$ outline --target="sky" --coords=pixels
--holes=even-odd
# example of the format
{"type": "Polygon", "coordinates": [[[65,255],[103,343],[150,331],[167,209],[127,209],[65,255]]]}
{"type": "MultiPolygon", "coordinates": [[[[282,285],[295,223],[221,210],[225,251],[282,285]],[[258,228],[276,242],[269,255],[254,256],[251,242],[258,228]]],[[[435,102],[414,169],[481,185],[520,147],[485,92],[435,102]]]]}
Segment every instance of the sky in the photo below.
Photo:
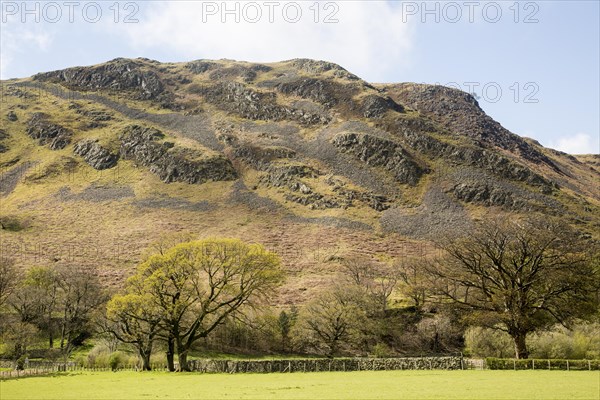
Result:
{"type": "Polygon", "coordinates": [[[363,1],[357,0],[315,1],[9,1],[0,0],[0,79],[27,77],[39,72],[104,62],[119,57],[143,57],[168,62],[224,58],[258,62],[277,61],[294,58],[314,58],[335,62],[369,82],[422,82],[452,86],[476,95],[482,108],[512,132],[535,139],[545,146],[575,154],[600,152],[600,1],[363,1]]]}

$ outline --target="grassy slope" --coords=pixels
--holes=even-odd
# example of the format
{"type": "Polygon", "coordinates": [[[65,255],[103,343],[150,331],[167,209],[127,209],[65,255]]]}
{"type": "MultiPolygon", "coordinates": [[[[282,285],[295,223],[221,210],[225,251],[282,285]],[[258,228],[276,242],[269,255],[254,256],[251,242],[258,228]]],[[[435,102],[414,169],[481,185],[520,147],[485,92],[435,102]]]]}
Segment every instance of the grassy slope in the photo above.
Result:
{"type": "Polygon", "coordinates": [[[284,398],[291,399],[521,399],[600,399],[600,372],[529,371],[379,371],[375,372],[346,372],[293,374],[237,375],[217,374],[213,375],[122,372],[115,373],[109,372],[74,374],[62,377],[38,377],[0,382],[0,396],[3,400],[18,399],[113,399],[180,398],[212,399],[221,398],[268,399],[284,398]]]}

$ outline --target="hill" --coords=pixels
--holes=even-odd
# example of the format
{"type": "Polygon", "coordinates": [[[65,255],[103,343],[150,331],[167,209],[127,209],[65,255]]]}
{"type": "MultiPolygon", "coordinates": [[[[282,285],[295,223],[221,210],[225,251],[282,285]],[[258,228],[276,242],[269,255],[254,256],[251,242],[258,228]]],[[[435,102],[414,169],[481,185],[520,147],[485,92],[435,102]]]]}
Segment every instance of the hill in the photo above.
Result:
{"type": "Polygon", "coordinates": [[[103,64],[42,73],[26,79],[2,81],[0,144],[0,242],[3,256],[14,258],[20,266],[65,264],[96,267],[108,285],[118,285],[155,242],[178,235],[235,237],[260,242],[281,254],[289,275],[280,303],[302,302],[335,278],[341,257],[360,255],[382,261],[395,257],[416,257],[433,252],[432,240],[443,234],[465,230],[473,221],[490,215],[512,217],[535,212],[562,218],[594,241],[598,239],[600,217],[600,155],[575,156],[548,149],[533,140],[511,133],[487,115],[471,95],[448,87],[408,83],[376,85],[365,81],[335,64],[303,58],[265,65],[225,60],[164,63],[146,59],[116,59],[103,64]]]}

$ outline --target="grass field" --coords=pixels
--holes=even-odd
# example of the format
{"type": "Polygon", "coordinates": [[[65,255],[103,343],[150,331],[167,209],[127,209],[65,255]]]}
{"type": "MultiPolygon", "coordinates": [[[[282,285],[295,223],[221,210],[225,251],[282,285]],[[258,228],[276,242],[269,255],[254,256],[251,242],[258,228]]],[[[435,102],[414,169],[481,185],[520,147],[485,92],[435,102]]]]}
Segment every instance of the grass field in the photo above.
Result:
{"type": "Polygon", "coordinates": [[[341,372],[282,374],[240,374],[236,375],[184,373],[171,374],[162,372],[143,373],[123,372],[74,373],[67,375],[25,378],[0,382],[0,399],[112,399],[150,399],[159,398],[184,399],[413,399],[600,399],[600,372],[595,371],[378,371],[374,372],[341,372]]]}

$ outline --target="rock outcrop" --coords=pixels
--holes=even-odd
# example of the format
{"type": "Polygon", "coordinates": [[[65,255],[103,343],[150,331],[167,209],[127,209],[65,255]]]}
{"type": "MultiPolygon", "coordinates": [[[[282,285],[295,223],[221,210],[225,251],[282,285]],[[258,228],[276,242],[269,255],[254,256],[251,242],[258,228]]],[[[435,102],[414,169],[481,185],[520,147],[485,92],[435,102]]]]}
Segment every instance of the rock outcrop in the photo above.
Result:
{"type": "Polygon", "coordinates": [[[395,99],[432,119],[454,134],[467,136],[483,144],[496,146],[515,153],[530,161],[537,163],[544,163],[558,171],[558,167],[545,155],[536,149],[521,137],[512,133],[503,127],[484,112],[473,95],[454,88],[437,85],[431,85],[408,83],[386,86],[389,95],[395,99]]]}
{"type": "Polygon", "coordinates": [[[118,158],[118,154],[113,154],[94,140],[86,139],[88,140],[83,140],[75,144],[74,149],[74,153],[80,156],[92,167],[97,170],[102,170],[112,168],[117,164],[118,158]]]}
{"type": "Polygon", "coordinates": [[[27,134],[32,138],[38,140],[39,145],[48,145],[51,150],[59,150],[64,148],[71,143],[72,132],[69,130],[59,125],[49,122],[47,114],[42,113],[34,113],[27,124],[27,134]]]}
{"type": "MultiPolygon", "coordinates": [[[[507,179],[524,182],[530,185],[540,187],[542,191],[548,193],[557,188],[556,184],[536,173],[526,166],[510,159],[496,152],[484,148],[468,146],[457,146],[437,139],[419,130],[415,123],[401,119],[396,121],[394,125],[384,128],[401,136],[411,149],[435,159],[442,159],[458,164],[478,167],[493,173],[498,176],[507,179]]],[[[423,127],[430,127],[426,123],[423,127]]]]}
{"type": "Polygon", "coordinates": [[[0,129],[0,153],[3,153],[9,150],[6,144],[5,144],[1,142],[8,138],[9,138],[9,136],[4,129],[0,129]]]}
{"type": "Polygon", "coordinates": [[[280,121],[284,120],[295,121],[303,125],[307,126],[327,123],[331,118],[324,113],[322,114],[312,112],[298,108],[294,108],[277,104],[276,99],[276,94],[272,92],[261,92],[254,90],[239,82],[229,81],[231,82],[223,82],[207,87],[198,88],[197,92],[203,96],[209,102],[222,109],[248,119],[254,120],[273,121],[280,121]]]}
{"type": "Polygon", "coordinates": [[[272,161],[279,159],[291,159],[296,156],[296,152],[286,147],[276,146],[263,147],[246,143],[238,145],[234,148],[233,155],[236,159],[241,159],[247,164],[258,170],[265,170],[270,166],[272,161]]]}
{"type": "Polygon", "coordinates": [[[511,192],[506,191],[483,182],[484,183],[473,183],[475,184],[462,183],[455,185],[452,191],[457,199],[461,200],[468,203],[474,203],[487,206],[500,206],[510,210],[518,210],[525,207],[525,202],[520,199],[516,199],[511,192]]]}
{"type": "Polygon", "coordinates": [[[412,158],[399,144],[392,141],[367,134],[353,133],[343,133],[335,136],[333,140],[333,145],[343,152],[350,154],[367,165],[375,167],[381,167],[392,173],[397,181],[404,184],[416,185],[422,175],[428,172],[428,170],[418,165],[412,158]]]}
{"type": "Polygon", "coordinates": [[[214,62],[210,61],[201,60],[197,60],[186,63],[185,68],[195,74],[201,74],[214,69],[218,68],[218,64],[214,62]]]}
{"type": "Polygon", "coordinates": [[[287,62],[293,67],[311,75],[320,75],[331,71],[333,77],[356,81],[361,79],[345,69],[337,64],[325,61],[309,59],[294,59],[287,62]]]}
{"type": "Polygon", "coordinates": [[[34,76],[34,80],[59,83],[70,88],[81,90],[99,90],[103,89],[133,92],[134,99],[158,99],[165,91],[165,87],[157,73],[149,69],[139,60],[116,59],[106,63],[91,67],[77,67],[56,71],[38,74],[34,76]]]}
{"type": "Polygon", "coordinates": [[[229,159],[222,155],[205,154],[201,150],[176,146],[172,143],[164,141],[165,135],[158,130],[137,125],[133,125],[126,128],[120,137],[121,141],[120,156],[124,159],[129,159],[149,168],[151,172],[159,176],[161,180],[167,183],[176,182],[183,182],[191,184],[200,184],[209,181],[227,181],[236,179],[237,175],[229,159]]]}
{"type": "Polygon", "coordinates": [[[363,98],[361,107],[362,115],[366,118],[377,118],[381,117],[388,111],[404,112],[404,108],[400,105],[395,102],[389,97],[383,97],[376,95],[368,95],[363,98]]]}

